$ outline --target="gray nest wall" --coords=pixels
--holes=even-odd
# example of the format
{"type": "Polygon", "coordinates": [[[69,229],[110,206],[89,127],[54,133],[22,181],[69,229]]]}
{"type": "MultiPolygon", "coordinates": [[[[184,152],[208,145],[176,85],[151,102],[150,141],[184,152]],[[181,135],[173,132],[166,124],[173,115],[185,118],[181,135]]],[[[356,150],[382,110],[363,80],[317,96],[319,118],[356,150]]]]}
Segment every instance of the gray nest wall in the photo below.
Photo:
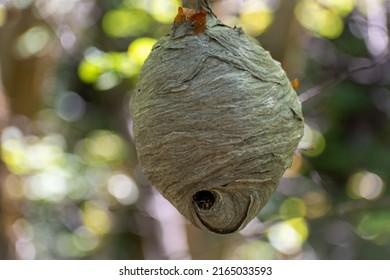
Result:
{"type": "Polygon", "coordinates": [[[198,227],[217,233],[230,233],[241,229],[258,214],[276,188],[283,173],[291,164],[293,155],[303,134],[303,118],[298,98],[281,66],[255,41],[244,34],[240,28],[232,28],[223,24],[209,11],[207,18],[207,28],[202,34],[193,34],[190,21],[174,27],[171,34],[162,38],[157,42],[143,67],[132,103],[135,142],[140,162],[145,174],[160,192],[190,221],[198,227]]]}

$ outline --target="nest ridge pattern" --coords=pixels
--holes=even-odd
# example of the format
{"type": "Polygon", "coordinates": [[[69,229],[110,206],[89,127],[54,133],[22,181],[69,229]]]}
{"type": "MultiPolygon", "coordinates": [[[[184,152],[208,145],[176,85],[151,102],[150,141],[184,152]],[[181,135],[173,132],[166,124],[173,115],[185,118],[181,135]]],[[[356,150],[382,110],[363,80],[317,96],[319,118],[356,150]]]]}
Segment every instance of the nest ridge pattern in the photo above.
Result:
{"type": "Polygon", "coordinates": [[[174,28],[171,34],[163,37],[157,42],[142,69],[132,103],[135,142],[142,170],[159,191],[185,216],[197,227],[216,233],[230,233],[241,229],[256,216],[269,199],[284,172],[291,164],[293,155],[303,134],[303,118],[298,98],[281,66],[256,41],[244,34],[240,28],[232,28],[210,18],[204,33],[195,34],[187,29],[174,28]]]}

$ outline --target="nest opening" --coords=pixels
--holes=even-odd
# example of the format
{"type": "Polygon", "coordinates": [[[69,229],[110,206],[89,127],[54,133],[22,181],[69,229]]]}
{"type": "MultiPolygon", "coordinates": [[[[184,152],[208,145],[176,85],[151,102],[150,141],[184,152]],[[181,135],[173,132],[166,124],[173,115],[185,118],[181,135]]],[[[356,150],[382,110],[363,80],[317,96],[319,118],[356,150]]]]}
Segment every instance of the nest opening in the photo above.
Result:
{"type": "Polygon", "coordinates": [[[206,210],[210,210],[213,206],[216,200],[216,199],[215,195],[211,192],[209,191],[203,190],[198,192],[193,195],[193,201],[195,202],[199,209],[206,210]]]}

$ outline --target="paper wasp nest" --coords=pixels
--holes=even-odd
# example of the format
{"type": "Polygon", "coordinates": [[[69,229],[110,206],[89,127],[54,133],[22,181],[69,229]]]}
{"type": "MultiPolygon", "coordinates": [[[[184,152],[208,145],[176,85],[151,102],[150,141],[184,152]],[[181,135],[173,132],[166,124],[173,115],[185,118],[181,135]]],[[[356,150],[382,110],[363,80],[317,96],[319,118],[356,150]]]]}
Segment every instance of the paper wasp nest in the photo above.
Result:
{"type": "Polygon", "coordinates": [[[293,155],[303,134],[303,120],[300,103],[283,69],[256,41],[245,35],[241,29],[228,27],[219,21],[211,11],[207,1],[199,1],[199,11],[180,8],[170,35],[163,37],[157,42],[142,69],[132,104],[135,143],[143,171],[159,191],[190,221],[197,227],[221,234],[234,232],[241,229],[256,216],[269,199],[284,172],[291,164],[293,155]]]}

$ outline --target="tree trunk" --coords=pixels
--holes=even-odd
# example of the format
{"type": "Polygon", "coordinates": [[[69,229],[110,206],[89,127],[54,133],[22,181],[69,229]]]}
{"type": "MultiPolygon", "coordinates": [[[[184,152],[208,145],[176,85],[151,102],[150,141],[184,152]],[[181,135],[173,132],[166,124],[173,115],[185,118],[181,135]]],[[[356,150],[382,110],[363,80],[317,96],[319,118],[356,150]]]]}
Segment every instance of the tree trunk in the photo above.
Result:
{"type": "MultiPolygon", "coordinates": [[[[48,26],[43,20],[36,17],[32,7],[20,10],[12,8],[7,11],[7,21],[0,29],[0,67],[1,71],[0,76],[0,106],[0,133],[7,124],[9,119],[12,123],[12,116],[22,115],[32,119],[41,107],[41,94],[45,85],[44,81],[47,80],[47,74],[53,71],[56,65],[54,52],[49,53],[49,51],[26,57],[21,57],[17,51],[17,45],[21,35],[34,26],[48,26]]],[[[3,162],[0,162],[0,259],[12,259],[16,258],[16,254],[12,251],[13,246],[9,240],[13,238],[9,236],[11,226],[20,216],[18,208],[14,206],[12,198],[7,197],[7,193],[4,189],[4,180],[9,174],[3,162]]],[[[52,47],[58,44],[54,41],[50,41],[46,47],[52,47]]]]}
{"type": "Polygon", "coordinates": [[[273,22],[266,32],[258,38],[262,46],[271,53],[271,56],[282,64],[282,68],[284,69],[291,80],[301,76],[303,72],[303,66],[302,57],[304,57],[303,50],[299,43],[300,37],[303,34],[301,28],[302,28],[298,22],[294,14],[295,7],[298,3],[298,0],[290,0],[288,1],[280,1],[280,6],[274,13],[274,17],[273,22]]]}
{"type": "MultiPolygon", "coordinates": [[[[9,243],[6,237],[6,233],[4,209],[3,210],[4,205],[3,190],[3,181],[5,176],[3,176],[5,173],[5,168],[3,163],[0,159],[0,259],[7,259],[9,243]]],[[[0,133],[7,124],[9,117],[9,111],[8,102],[4,92],[4,89],[2,85],[1,74],[0,70],[0,133]]],[[[0,158],[1,156],[1,149],[0,151],[0,158]]]]}

